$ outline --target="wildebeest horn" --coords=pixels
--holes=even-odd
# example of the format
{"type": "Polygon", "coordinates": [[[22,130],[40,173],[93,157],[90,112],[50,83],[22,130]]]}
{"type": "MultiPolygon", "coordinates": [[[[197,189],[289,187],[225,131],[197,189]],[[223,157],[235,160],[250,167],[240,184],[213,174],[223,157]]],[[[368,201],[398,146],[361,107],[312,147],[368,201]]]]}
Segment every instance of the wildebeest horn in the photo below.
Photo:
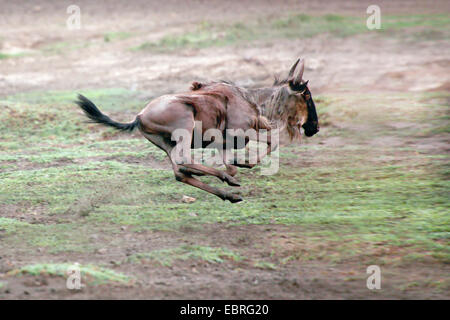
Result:
{"type": "Polygon", "coordinates": [[[288,79],[292,78],[294,74],[294,72],[300,60],[301,59],[298,59],[291,68],[288,75],[288,79]]]}
{"type": "Polygon", "coordinates": [[[294,81],[295,83],[300,84],[302,80],[302,78],[304,71],[304,59],[302,59],[300,64],[298,73],[294,81]]]}

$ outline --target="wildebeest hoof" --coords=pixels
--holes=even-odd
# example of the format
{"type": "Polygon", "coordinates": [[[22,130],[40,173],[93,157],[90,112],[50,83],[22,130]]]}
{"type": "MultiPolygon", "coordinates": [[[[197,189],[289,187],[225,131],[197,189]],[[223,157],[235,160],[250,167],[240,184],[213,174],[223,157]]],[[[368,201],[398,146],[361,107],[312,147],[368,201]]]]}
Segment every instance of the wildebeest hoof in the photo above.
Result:
{"type": "Polygon", "coordinates": [[[225,174],[224,177],[224,181],[227,182],[228,185],[233,186],[238,186],[239,188],[240,184],[237,179],[236,179],[233,177],[227,174],[225,174]]]}
{"type": "Polygon", "coordinates": [[[234,194],[227,194],[226,199],[227,200],[228,200],[232,203],[236,203],[242,201],[243,201],[243,199],[240,195],[234,194]]]}
{"type": "Polygon", "coordinates": [[[248,160],[243,161],[239,161],[239,160],[236,156],[235,158],[231,164],[237,167],[243,168],[247,168],[249,169],[253,168],[256,164],[250,164],[248,160]]]}

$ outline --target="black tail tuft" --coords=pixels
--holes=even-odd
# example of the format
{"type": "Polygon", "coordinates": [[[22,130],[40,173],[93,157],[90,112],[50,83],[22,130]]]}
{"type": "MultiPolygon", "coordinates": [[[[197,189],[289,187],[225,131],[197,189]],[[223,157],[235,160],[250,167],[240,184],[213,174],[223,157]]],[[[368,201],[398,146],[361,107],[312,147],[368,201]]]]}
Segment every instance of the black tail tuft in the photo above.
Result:
{"type": "Polygon", "coordinates": [[[79,93],[78,100],[74,102],[81,108],[86,115],[91,121],[91,122],[103,124],[114,128],[123,131],[127,131],[131,132],[133,130],[138,126],[140,122],[137,116],[134,121],[130,123],[120,123],[115,121],[111,119],[100,111],[95,105],[95,104],[85,97],[79,93]]]}

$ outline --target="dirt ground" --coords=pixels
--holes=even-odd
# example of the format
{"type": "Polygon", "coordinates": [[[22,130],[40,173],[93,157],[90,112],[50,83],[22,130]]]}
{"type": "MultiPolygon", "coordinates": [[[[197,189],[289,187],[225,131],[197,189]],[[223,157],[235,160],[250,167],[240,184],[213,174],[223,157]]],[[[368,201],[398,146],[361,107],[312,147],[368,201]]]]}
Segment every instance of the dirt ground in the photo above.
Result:
{"type": "MultiPolygon", "coordinates": [[[[193,80],[229,79],[244,87],[270,86],[274,75],[284,74],[297,56],[306,58],[305,78],[310,80],[310,90],[316,95],[374,94],[448,92],[450,88],[450,63],[448,38],[425,41],[407,41],[402,37],[381,37],[366,33],[343,37],[330,37],[327,33],[305,38],[274,38],[230,45],[163,51],[129,50],[143,43],[158,40],[169,34],[193,30],[206,20],[218,23],[237,23],[302,13],[314,16],[328,13],[366,17],[366,8],[374,1],[202,1],[115,1],[76,1],[81,9],[82,29],[70,31],[65,27],[66,9],[74,1],[0,1],[0,53],[18,56],[0,60],[0,97],[38,91],[78,91],[83,89],[120,88],[142,93],[139,97],[143,102],[165,93],[185,91],[193,80]],[[105,41],[105,33],[130,33],[119,40],[105,41]]],[[[436,290],[419,281],[423,279],[449,279],[449,264],[425,260],[394,264],[383,276],[383,291],[365,289],[365,267],[371,260],[354,255],[334,263],[319,258],[299,263],[287,263],[281,268],[255,267],[247,261],[257,261],[264,257],[273,262],[299,250],[299,243],[306,245],[301,249],[306,255],[310,244],[304,236],[306,226],[270,223],[264,224],[230,225],[223,223],[206,223],[196,228],[182,227],[176,232],[157,230],[136,231],[127,225],[115,233],[103,232],[101,223],[89,232],[90,241],[98,243],[101,248],[92,253],[74,252],[53,253],[41,248],[30,250],[24,245],[4,247],[0,255],[0,273],[8,284],[8,292],[0,294],[0,299],[220,299],[421,299],[449,298],[448,291],[436,290]],[[5,276],[11,270],[27,264],[47,261],[95,263],[115,268],[139,280],[128,285],[87,286],[79,291],[67,290],[65,280],[44,274],[15,277],[5,276]],[[186,245],[222,246],[245,254],[246,262],[225,259],[220,265],[199,260],[178,260],[164,267],[152,262],[122,264],[123,260],[134,253],[152,249],[162,249],[181,244],[186,245]],[[275,244],[278,251],[267,250],[275,244]],[[398,290],[404,285],[409,290],[398,290]]],[[[377,1],[383,15],[450,13],[450,1],[377,1]]],[[[448,154],[448,136],[425,140],[382,138],[370,140],[376,146],[390,145],[399,147],[397,157],[407,159],[408,155],[399,149],[414,146],[430,154],[448,154]]],[[[37,215],[30,217],[18,204],[1,205],[0,217],[17,219],[33,223],[56,224],[79,217],[37,215]]],[[[320,152],[307,150],[314,160],[289,159],[287,166],[318,166],[332,160],[320,158],[320,152]]],[[[17,162],[15,169],[28,170],[67,165],[65,159],[48,163],[17,162]]],[[[394,259],[404,248],[381,246],[368,249],[376,256],[385,255],[394,259]]],[[[320,144],[337,148],[345,146],[345,137],[329,137],[320,140],[320,144]]],[[[352,123],[353,129],[369,129],[364,123],[352,123]]],[[[96,156],[81,161],[108,160],[108,156],[96,156]]],[[[167,169],[168,163],[154,161],[156,168],[167,169]]],[[[122,161],[136,163],[142,160],[123,157],[122,161]]],[[[448,239],[443,239],[443,245],[448,245],[448,239]]]]}
{"type": "MultiPolygon", "coordinates": [[[[80,49],[69,50],[63,54],[31,55],[19,60],[13,59],[2,61],[0,77],[1,93],[6,94],[42,89],[63,90],[90,87],[121,87],[147,92],[150,97],[183,90],[195,79],[205,80],[227,78],[247,86],[269,85],[272,81],[274,74],[282,74],[291,63],[294,57],[301,56],[308,60],[308,69],[321,75],[310,80],[315,93],[334,91],[344,87],[356,87],[360,90],[425,90],[441,88],[448,88],[449,76],[448,71],[448,41],[436,41],[416,43],[404,43],[395,39],[374,39],[368,35],[333,39],[323,36],[302,39],[276,40],[266,43],[235,48],[214,48],[167,54],[143,52],[132,52],[128,49],[144,41],[158,39],[168,33],[191,29],[195,24],[206,20],[219,21],[246,21],[255,17],[268,17],[298,12],[310,14],[343,13],[364,16],[368,5],[363,1],[314,1],[310,2],[292,1],[238,1],[234,2],[210,1],[188,1],[181,4],[177,1],[154,2],[150,1],[114,1],[78,2],[82,12],[82,29],[70,31],[63,27],[68,15],[64,12],[70,1],[49,2],[45,1],[1,1],[2,14],[0,50],[4,53],[33,52],[55,43],[87,41],[90,45],[80,49]],[[112,31],[134,32],[134,37],[104,45],[104,33],[112,31]]],[[[449,5],[447,1],[433,1],[431,5],[425,1],[378,1],[385,15],[448,12],[449,5]]]]}

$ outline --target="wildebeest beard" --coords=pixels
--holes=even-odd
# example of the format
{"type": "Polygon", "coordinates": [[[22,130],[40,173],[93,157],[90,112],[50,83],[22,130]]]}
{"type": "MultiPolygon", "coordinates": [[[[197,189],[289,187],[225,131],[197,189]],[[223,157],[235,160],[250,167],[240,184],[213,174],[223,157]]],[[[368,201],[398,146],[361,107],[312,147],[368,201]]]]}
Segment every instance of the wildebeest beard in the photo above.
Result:
{"type": "Polygon", "coordinates": [[[306,88],[306,89],[303,95],[304,95],[307,104],[308,116],[307,120],[302,126],[304,130],[307,137],[310,137],[317,133],[319,130],[318,118],[316,110],[315,105],[310,92],[308,88],[306,88]]]}

